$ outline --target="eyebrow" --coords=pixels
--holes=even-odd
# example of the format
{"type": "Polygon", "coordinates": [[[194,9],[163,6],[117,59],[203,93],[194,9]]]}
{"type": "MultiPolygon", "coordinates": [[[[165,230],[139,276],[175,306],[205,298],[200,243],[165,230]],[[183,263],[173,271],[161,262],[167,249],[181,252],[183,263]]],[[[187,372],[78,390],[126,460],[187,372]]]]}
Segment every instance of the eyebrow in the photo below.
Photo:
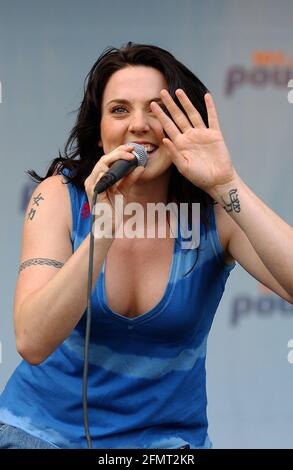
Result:
{"type": "MultiPolygon", "coordinates": [[[[121,99],[117,98],[117,99],[110,100],[107,104],[106,102],[106,106],[110,105],[110,104],[115,102],[115,103],[119,102],[118,103],[126,104],[130,105],[131,103],[130,101],[125,99],[121,99]]],[[[149,104],[154,101],[155,102],[157,102],[162,103],[162,99],[157,97],[152,99],[148,101],[147,100],[147,104],[149,104]]]]}

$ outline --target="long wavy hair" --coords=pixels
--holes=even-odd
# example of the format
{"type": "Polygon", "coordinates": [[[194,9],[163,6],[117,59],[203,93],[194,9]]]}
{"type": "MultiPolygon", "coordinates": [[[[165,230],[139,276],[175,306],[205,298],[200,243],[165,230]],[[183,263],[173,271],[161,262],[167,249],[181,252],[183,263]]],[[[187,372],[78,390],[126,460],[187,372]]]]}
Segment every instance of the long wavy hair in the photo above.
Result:
{"type": "MultiPolygon", "coordinates": [[[[208,127],[208,120],[204,97],[208,89],[187,67],[180,62],[169,52],[157,46],[145,44],[138,44],[130,42],[120,48],[109,47],[103,52],[94,64],[86,77],[84,85],[84,96],[78,111],[76,122],[69,136],[64,148],[63,155],[59,150],[59,156],[52,161],[44,177],[39,176],[35,171],[29,169],[28,173],[36,182],[40,182],[53,175],[61,173],[65,169],[69,170],[70,175],[68,181],[84,189],[84,182],[97,162],[103,156],[103,149],[98,144],[100,137],[101,108],[102,98],[107,82],[115,72],[129,66],[143,65],[157,69],[163,74],[168,85],[168,91],[183,112],[182,107],[175,94],[175,90],[179,88],[183,89],[200,114],[206,126],[208,127]]],[[[168,193],[168,202],[172,201],[178,203],[187,202],[190,208],[193,201],[201,204],[201,218],[207,230],[209,224],[209,211],[213,202],[212,198],[206,193],[191,183],[181,175],[174,164],[172,164],[168,193]]]]}

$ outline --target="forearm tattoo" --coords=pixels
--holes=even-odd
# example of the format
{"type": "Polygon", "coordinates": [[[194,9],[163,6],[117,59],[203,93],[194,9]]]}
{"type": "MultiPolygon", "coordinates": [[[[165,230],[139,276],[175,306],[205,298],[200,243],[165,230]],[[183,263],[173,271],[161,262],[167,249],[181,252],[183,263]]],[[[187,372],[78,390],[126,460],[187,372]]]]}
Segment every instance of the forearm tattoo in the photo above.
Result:
{"type": "Polygon", "coordinates": [[[52,259],[42,258],[32,258],[34,259],[29,259],[22,263],[21,264],[19,268],[19,273],[23,270],[30,266],[35,265],[47,265],[52,266],[56,268],[60,268],[65,264],[58,261],[52,259]]]}
{"type": "Polygon", "coordinates": [[[233,212],[239,213],[241,209],[240,204],[239,198],[237,193],[237,189],[232,189],[228,191],[229,200],[227,203],[223,197],[222,196],[222,200],[224,204],[223,207],[226,211],[227,213],[235,211],[233,212]]]}
{"type": "MultiPolygon", "coordinates": [[[[33,201],[32,206],[37,205],[35,206],[39,206],[40,201],[43,200],[44,200],[41,193],[40,192],[37,196],[33,197],[33,201]]],[[[33,220],[34,217],[36,212],[36,208],[32,207],[31,207],[28,213],[28,220],[33,220]]]]}

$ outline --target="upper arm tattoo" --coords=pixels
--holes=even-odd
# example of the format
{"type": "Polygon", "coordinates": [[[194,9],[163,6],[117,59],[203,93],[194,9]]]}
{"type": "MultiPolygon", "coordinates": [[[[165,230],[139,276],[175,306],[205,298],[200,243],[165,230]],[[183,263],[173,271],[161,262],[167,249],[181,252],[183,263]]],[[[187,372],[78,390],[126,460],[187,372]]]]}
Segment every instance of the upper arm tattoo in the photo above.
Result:
{"type": "MultiPolygon", "coordinates": [[[[37,196],[33,197],[33,201],[32,206],[35,206],[33,205],[39,206],[40,201],[45,199],[42,197],[42,193],[39,193],[37,196]]],[[[31,207],[29,212],[28,214],[28,218],[29,220],[33,220],[34,217],[36,212],[36,208],[32,207],[31,207]]]]}
{"type": "Polygon", "coordinates": [[[47,265],[52,266],[56,268],[60,268],[65,264],[63,263],[52,259],[42,258],[32,258],[34,259],[29,259],[25,261],[20,265],[18,273],[19,273],[26,268],[33,265],[47,265]]]}

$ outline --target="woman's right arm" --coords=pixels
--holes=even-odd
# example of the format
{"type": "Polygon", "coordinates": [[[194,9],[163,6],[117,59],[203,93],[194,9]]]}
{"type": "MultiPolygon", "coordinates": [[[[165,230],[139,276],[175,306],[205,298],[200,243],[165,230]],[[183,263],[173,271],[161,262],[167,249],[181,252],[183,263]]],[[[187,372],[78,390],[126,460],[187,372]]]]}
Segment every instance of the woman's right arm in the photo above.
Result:
{"type": "MultiPolygon", "coordinates": [[[[17,350],[21,356],[31,364],[38,364],[43,361],[67,338],[82,316],[87,306],[87,291],[90,235],[89,234],[73,254],[70,236],[72,221],[70,200],[68,190],[60,174],[48,178],[39,185],[32,195],[25,217],[23,233],[20,271],[17,281],[14,305],[14,320],[17,350]]],[[[117,159],[133,159],[133,146],[125,144],[118,147],[108,154],[100,158],[85,182],[85,189],[89,203],[91,203],[95,184],[117,159]]],[[[129,190],[144,171],[144,167],[139,167],[98,197],[98,202],[109,204],[112,209],[112,220],[121,225],[123,214],[114,218],[113,195],[122,194],[126,203],[129,190]]],[[[94,286],[113,238],[94,238],[93,286],[94,286]]],[[[113,224],[112,232],[119,228],[113,224]]]]}
{"type": "MultiPolygon", "coordinates": [[[[23,231],[22,248],[20,270],[17,281],[14,305],[14,319],[17,349],[20,355],[31,364],[38,364],[47,358],[71,332],[82,316],[86,308],[87,298],[87,280],[89,256],[89,234],[73,254],[70,236],[71,228],[71,209],[68,189],[62,182],[62,176],[52,176],[41,183],[34,192],[26,212],[23,231]]],[[[95,239],[93,283],[95,283],[108,250],[112,243],[112,239],[101,238],[95,239]]]]}

